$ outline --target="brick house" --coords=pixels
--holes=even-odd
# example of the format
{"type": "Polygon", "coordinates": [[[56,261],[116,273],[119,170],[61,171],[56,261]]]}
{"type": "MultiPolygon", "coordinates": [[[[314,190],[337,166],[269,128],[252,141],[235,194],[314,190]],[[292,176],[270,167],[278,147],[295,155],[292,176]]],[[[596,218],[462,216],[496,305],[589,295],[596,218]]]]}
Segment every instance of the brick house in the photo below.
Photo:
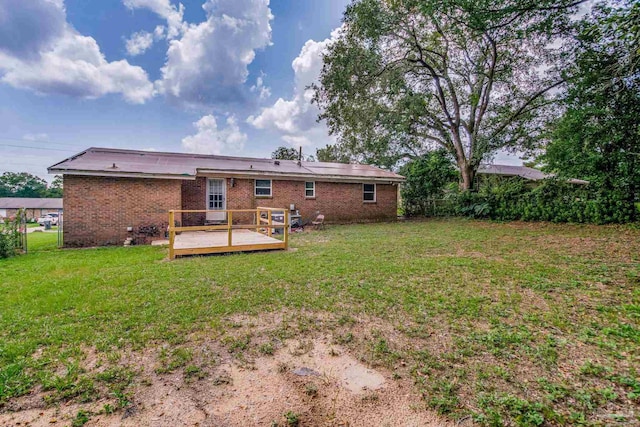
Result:
{"type": "Polygon", "coordinates": [[[206,213],[184,213],[178,219],[184,226],[197,225],[224,219],[224,214],[214,211],[229,209],[251,209],[260,206],[291,209],[299,214],[304,222],[312,220],[321,212],[329,223],[390,220],[397,216],[398,185],[405,178],[392,172],[368,165],[279,160],[97,148],[90,148],[50,167],[48,173],[63,174],[65,223],[63,232],[65,246],[72,247],[120,244],[138,230],[151,226],[164,230],[168,223],[168,211],[173,209],[196,210],[210,210],[206,213]]]}
{"type": "Polygon", "coordinates": [[[34,220],[47,214],[48,213],[60,213],[63,207],[63,198],[32,198],[10,197],[0,198],[0,219],[7,217],[14,217],[19,209],[25,209],[25,213],[28,220],[34,220]]]}

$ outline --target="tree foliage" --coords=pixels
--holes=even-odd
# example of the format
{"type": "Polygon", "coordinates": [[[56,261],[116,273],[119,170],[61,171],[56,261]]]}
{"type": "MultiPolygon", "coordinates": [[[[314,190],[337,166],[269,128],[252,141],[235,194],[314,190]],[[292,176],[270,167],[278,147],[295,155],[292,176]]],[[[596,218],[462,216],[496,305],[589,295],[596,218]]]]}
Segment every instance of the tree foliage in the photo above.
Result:
{"type": "Polygon", "coordinates": [[[297,160],[299,156],[299,151],[292,147],[279,146],[271,155],[271,159],[288,160],[297,160]]]}
{"type": "Polygon", "coordinates": [[[43,179],[25,172],[18,173],[6,172],[0,176],[0,197],[22,197],[33,198],[46,197],[47,193],[47,183],[43,179]]]}
{"type": "Polygon", "coordinates": [[[401,188],[402,202],[405,215],[426,215],[433,211],[433,206],[437,203],[437,199],[442,199],[446,188],[453,182],[457,181],[458,175],[450,155],[443,148],[425,154],[412,160],[401,167],[400,172],[406,179],[401,188]]]}
{"type": "Polygon", "coordinates": [[[62,175],[56,175],[51,183],[48,187],[46,197],[57,198],[63,198],[63,182],[62,175]]]}
{"type": "Polygon", "coordinates": [[[339,137],[339,145],[358,160],[388,167],[395,165],[402,158],[415,157],[434,147],[442,147],[455,159],[462,176],[464,188],[470,189],[478,166],[498,149],[530,146],[539,136],[552,90],[563,82],[559,70],[560,49],[553,44],[568,26],[569,17],[581,0],[355,0],[346,10],[341,34],[329,47],[314,98],[322,110],[321,119],[326,119],[331,132],[339,137]]]}
{"type": "Polygon", "coordinates": [[[547,179],[534,185],[529,181],[519,178],[509,178],[507,179],[491,179],[485,182],[476,193],[464,192],[457,195],[451,202],[455,205],[453,210],[460,214],[478,218],[487,218],[504,221],[516,220],[585,223],[603,224],[608,223],[624,223],[632,221],[634,217],[634,207],[617,198],[613,193],[603,192],[591,185],[577,185],[560,178],[547,179]]]}
{"type": "Polygon", "coordinates": [[[566,100],[566,112],[554,125],[551,140],[542,159],[547,165],[547,169],[561,176],[587,179],[601,195],[615,205],[623,204],[633,212],[633,202],[638,199],[640,190],[640,45],[640,4],[634,3],[615,8],[603,4],[595,8],[592,16],[581,23],[574,65],[567,73],[569,82],[566,100]]]}
{"type": "Polygon", "coordinates": [[[0,197],[62,197],[62,176],[58,175],[52,180],[51,185],[47,186],[47,182],[41,178],[26,172],[5,172],[0,177],[0,197]]]}
{"type": "Polygon", "coordinates": [[[352,161],[349,154],[342,150],[340,146],[327,144],[324,148],[318,148],[316,151],[316,159],[320,162],[349,163],[352,161]]]}

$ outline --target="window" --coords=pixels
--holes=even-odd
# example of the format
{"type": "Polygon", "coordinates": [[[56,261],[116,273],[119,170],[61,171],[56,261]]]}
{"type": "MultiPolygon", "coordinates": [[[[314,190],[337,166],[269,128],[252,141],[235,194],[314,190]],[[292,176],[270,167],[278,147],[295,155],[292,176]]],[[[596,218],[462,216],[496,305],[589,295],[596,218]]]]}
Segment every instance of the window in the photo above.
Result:
{"type": "Polygon", "coordinates": [[[376,184],[363,184],[363,201],[366,202],[375,202],[376,200],[376,184]]]}
{"type": "Polygon", "coordinates": [[[270,197],[272,194],[272,181],[270,180],[255,180],[255,196],[270,197]]]}
{"type": "Polygon", "coordinates": [[[314,198],[315,196],[315,182],[305,182],[305,197],[308,198],[314,198]]]}

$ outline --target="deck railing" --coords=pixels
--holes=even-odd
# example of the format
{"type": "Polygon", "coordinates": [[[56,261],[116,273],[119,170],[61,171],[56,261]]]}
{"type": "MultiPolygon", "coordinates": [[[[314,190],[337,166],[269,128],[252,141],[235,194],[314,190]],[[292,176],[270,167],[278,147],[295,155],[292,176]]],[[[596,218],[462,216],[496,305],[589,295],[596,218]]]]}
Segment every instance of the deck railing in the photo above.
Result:
{"type": "Polygon", "coordinates": [[[262,207],[252,209],[206,210],[169,210],[169,224],[168,228],[169,238],[169,258],[174,260],[177,255],[188,255],[229,252],[274,249],[288,249],[290,221],[288,209],[262,207]],[[219,245],[207,247],[187,248],[175,248],[176,233],[195,231],[226,231],[227,235],[227,245],[219,245]],[[209,225],[187,226],[176,226],[176,214],[190,214],[197,213],[206,213],[226,214],[226,223],[209,225]],[[245,244],[233,244],[233,230],[252,230],[272,238],[275,229],[283,229],[283,237],[281,241],[277,242],[245,244]],[[234,214],[241,214],[236,217],[250,215],[253,220],[251,224],[233,224],[234,214]],[[278,216],[282,215],[283,221],[274,221],[274,213],[278,216]]]}

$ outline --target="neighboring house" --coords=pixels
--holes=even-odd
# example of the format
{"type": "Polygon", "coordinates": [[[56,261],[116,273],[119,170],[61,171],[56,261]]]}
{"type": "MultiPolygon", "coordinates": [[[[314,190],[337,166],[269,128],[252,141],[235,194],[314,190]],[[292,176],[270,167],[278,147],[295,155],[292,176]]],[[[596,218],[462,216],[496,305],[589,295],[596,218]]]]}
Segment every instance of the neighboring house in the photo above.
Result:
{"type": "Polygon", "coordinates": [[[63,209],[63,198],[10,198],[0,198],[0,218],[10,217],[15,216],[18,209],[25,208],[27,219],[32,220],[51,212],[59,212],[59,210],[63,209]]]}
{"type": "MultiPolygon", "coordinates": [[[[63,175],[65,216],[64,235],[64,246],[85,246],[122,244],[133,230],[151,225],[166,229],[169,210],[201,210],[252,209],[261,206],[291,209],[299,212],[303,220],[308,221],[320,213],[330,222],[372,221],[396,218],[398,185],[404,178],[400,175],[368,165],[279,160],[97,148],[90,148],[50,167],[49,173],[63,175]]],[[[224,213],[184,213],[177,218],[184,226],[199,225],[224,219],[224,213]]]]}
{"type": "MultiPolygon", "coordinates": [[[[519,177],[531,181],[539,181],[548,178],[552,178],[554,174],[548,174],[536,169],[524,166],[498,165],[493,164],[491,165],[484,164],[479,166],[477,173],[477,177],[493,175],[510,178],[511,177],[519,177]]],[[[569,179],[568,182],[573,184],[584,185],[588,184],[590,182],[577,179],[569,179]]]]}

